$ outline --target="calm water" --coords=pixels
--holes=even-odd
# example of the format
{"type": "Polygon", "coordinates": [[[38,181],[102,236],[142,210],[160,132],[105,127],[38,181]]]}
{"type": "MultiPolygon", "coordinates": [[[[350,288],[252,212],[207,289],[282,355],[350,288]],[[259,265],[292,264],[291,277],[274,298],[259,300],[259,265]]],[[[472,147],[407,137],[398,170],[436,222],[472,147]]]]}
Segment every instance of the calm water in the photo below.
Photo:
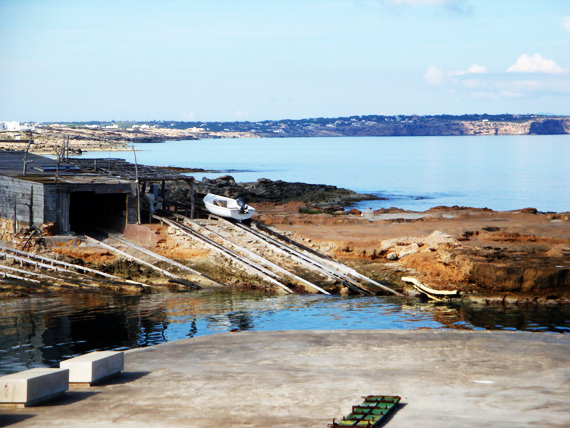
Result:
{"type": "MultiPolygon", "coordinates": [[[[150,165],[192,167],[230,171],[237,181],[254,181],[261,178],[329,184],[386,197],[386,201],[366,201],[359,206],[376,208],[393,206],[420,211],[438,205],[457,205],[492,208],[497,210],[518,209],[531,206],[543,211],[570,211],[570,136],[517,136],[467,137],[421,137],[201,140],[136,145],[138,162],[150,165]]],[[[227,292],[174,293],[168,292],[138,296],[84,294],[10,299],[0,301],[0,373],[10,373],[33,367],[57,366],[61,360],[95,350],[143,347],[169,341],[233,330],[376,329],[414,329],[425,328],[496,329],[570,333],[570,308],[454,306],[387,297],[276,296],[236,291],[227,292]]],[[[108,153],[87,153],[84,157],[122,157],[133,163],[133,152],[112,152],[108,153]]],[[[198,174],[196,178],[213,177],[221,174],[198,174]]]]}
{"type": "MultiPolygon", "coordinates": [[[[192,167],[228,171],[238,181],[255,181],[259,178],[333,185],[388,198],[382,201],[368,201],[358,204],[359,208],[377,208],[394,206],[405,209],[424,210],[438,205],[486,207],[496,210],[510,210],[533,207],[543,211],[570,211],[570,135],[548,136],[374,137],[237,139],[185,141],[145,144],[136,144],[138,162],[149,165],[192,167]]],[[[100,153],[86,153],[83,157],[122,157],[133,163],[133,152],[104,152],[100,153]]],[[[197,179],[217,177],[221,174],[196,174],[197,179]]]]}
{"type": "Polygon", "coordinates": [[[440,329],[444,328],[521,330],[543,332],[570,333],[570,307],[547,308],[533,307],[528,309],[478,306],[455,306],[438,303],[423,303],[416,299],[403,299],[392,297],[345,297],[288,295],[284,296],[273,296],[252,292],[223,291],[219,292],[168,292],[138,296],[102,294],[84,294],[19,298],[0,301],[0,375],[36,367],[57,367],[61,360],[96,350],[137,348],[180,339],[236,330],[247,331],[362,329],[440,329]]]}

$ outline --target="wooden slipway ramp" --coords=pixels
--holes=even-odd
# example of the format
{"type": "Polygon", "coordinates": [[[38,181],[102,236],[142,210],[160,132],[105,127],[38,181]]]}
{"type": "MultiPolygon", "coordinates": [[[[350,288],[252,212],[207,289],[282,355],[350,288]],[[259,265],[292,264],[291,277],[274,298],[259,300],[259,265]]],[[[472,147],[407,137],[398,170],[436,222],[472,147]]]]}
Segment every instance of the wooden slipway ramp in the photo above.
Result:
{"type": "Polygon", "coordinates": [[[374,295],[378,290],[398,295],[400,294],[373,280],[338,262],[292,240],[254,221],[255,228],[241,223],[237,223],[215,216],[210,216],[214,221],[197,221],[175,214],[174,218],[154,217],[162,222],[174,228],[210,249],[229,259],[250,273],[259,277],[264,281],[279,287],[287,292],[292,292],[291,288],[299,286],[310,292],[329,294],[328,292],[314,283],[310,278],[317,276],[327,282],[340,284],[361,295],[374,295]]]}
{"type": "Polygon", "coordinates": [[[75,264],[63,262],[46,257],[6,247],[0,246],[0,261],[12,261],[12,264],[0,263],[0,282],[46,292],[52,292],[62,288],[71,290],[92,291],[98,288],[120,288],[125,289],[129,288],[137,290],[147,285],[142,283],[125,279],[100,271],[75,264]]]}
{"type": "Polygon", "coordinates": [[[171,283],[173,283],[197,290],[213,286],[226,286],[219,282],[190,267],[170,259],[136,244],[123,238],[118,234],[113,234],[103,231],[98,231],[98,235],[92,234],[86,237],[87,241],[93,244],[104,248],[123,258],[134,261],[149,268],[167,279],[171,283]],[[100,239],[101,234],[104,239],[100,239]]]}

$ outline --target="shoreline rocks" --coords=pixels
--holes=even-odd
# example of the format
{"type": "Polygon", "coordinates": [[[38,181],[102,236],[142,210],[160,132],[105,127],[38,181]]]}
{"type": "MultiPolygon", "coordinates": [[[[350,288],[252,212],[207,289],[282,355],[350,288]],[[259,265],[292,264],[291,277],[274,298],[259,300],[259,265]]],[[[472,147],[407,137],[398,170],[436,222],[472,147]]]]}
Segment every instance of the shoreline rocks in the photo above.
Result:
{"type": "MultiPolygon", "coordinates": [[[[255,182],[238,183],[230,174],[212,179],[204,178],[200,181],[195,181],[194,188],[198,197],[205,196],[208,192],[231,198],[242,198],[248,203],[262,203],[269,202],[273,203],[302,202],[323,208],[333,207],[342,209],[342,205],[364,200],[378,200],[376,196],[358,193],[350,190],[330,185],[301,183],[297,182],[287,182],[280,180],[273,181],[262,177],[255,182]]],[[[188,188],[185,195],[179,184],[173,183],[170,186],[171,194],[179,198],[187,198],[188,188]]]]}

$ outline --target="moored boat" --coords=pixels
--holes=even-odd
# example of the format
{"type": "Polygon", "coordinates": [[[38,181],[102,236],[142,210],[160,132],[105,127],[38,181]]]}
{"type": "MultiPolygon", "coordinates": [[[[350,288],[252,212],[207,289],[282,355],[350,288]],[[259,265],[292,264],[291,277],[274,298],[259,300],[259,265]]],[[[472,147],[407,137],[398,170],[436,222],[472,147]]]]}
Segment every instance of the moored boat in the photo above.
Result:
{"type": "Polygon", "coordinates": [[[239,221],[248,220],[255,214],[255,208],[247,205],[245,203],[242,199],[234,199],[209,193],[205,196],[203,200],[207,210],[213,214],[227,218],[232,218],[239,221]]]}

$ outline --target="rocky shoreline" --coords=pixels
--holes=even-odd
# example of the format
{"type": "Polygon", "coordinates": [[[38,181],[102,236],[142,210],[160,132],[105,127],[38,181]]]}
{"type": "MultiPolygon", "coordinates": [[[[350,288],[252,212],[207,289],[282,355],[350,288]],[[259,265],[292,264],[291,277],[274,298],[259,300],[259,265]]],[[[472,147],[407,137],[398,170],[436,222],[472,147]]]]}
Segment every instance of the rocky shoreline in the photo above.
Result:
{"type": "MultiPolygon", "coordinates": [[[[241,198],[248,203],[276,203],[303,202],[309,207],[329,212],[342,211],[345,205],[364,200],[379,200],[377,196],[359,193],[346,189],[330,185],[293,182],[287,182],[280,180],[273,180],[261,178],[254,182],[237,183],[231,175],[226,175],[211,179],[204,178],[194,183],[194,190],[198,197],[204,197],[208,192],[231,198],[241,198]]],[[[171,198],[177,202],[184,203],[190,199],[190,189],[184,184],[173,182],[169,186],[171,198]]]]}
{"type": "Polygon", "coordinates": [[[132,150],[131,145],[135,143],[152,143],[176,140],[190,140],[224,138],[241,138],[256,137],[255,135],[245,132],[213,132],[202,130],[185,130],[158,128],[139,129],[135,130],[118,129],[91,129],[83,127],[54,125],[37,128],[33,134],[17,132],[3,132],[0,144],[0,150],[26,150],[30,139],[34,142],[30,147],[30,153],[55,155],[57,150],[62,147],[64,143],[68,144],[70,154],[79,154],[89,151],[119,151],[132,150]]]}
{"type": "Polygon", "coordinates": [[[533,209],[505,212],[463,207],[440,207],[419,213],[395,209],[375,211],[371,217],[364,218],[355,210],[345,214],[299,214],[302,203],[292,203],[284,205],[267,204],[259,208],[259,220],[291,234],[298,240],[346,263],[374,278],[402,288],[412,294],[417,293],[400,278],[411,275],[432,288],[442,290],[459,289],[464,300],[488,304],[570,304],[570,213],[540,213],[533,209]]]}

